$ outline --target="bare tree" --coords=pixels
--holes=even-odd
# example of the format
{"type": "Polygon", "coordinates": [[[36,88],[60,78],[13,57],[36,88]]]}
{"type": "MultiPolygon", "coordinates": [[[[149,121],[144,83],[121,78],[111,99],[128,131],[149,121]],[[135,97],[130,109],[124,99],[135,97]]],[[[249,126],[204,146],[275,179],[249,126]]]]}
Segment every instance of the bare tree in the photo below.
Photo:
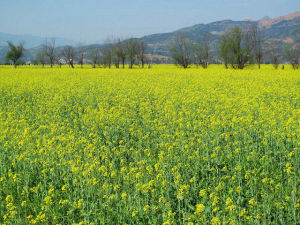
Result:
{"type": "Polygon", "coordinates": [[[108,67],[111,68],[112,63],[116,63],[117,64],[114,60],[114,42],[115,42],[113,37],[107,37],[106,40],[106,42],[103,49],[101,51],[102,58],[102,62],[104,67],[108,67]]]}
{"type": "Polygon", "coordinates": [[[112,44],[107,44],[103,50],[102,48],[102,62],[105,68],[106,67],[108,66],[110,68],[111,68],[112,60],[112,44]]]}
{"type": "Polygon", "coordinates": [[[274,68],[277,69],[278,69],[279,64],[280,62],[279,58],[279,54],[277,50],[276,49],[275,45],[273,43],[271,46],[271,53],[270,51],[271,55],[270,54],[271,63],[272,63],[274,68]]]}
{"type": "Polygon", "coordinates": [[[284,46],[284,50],[283,51],[286,58],[291,65],[292,65],[293,69],[298,69],[299,67],[300,50],[300,46],[295,45],[297,46],[288,45],[288,44],[284,46]]]}
{"type": "Polygon", "coordinates": [[[44,51],[42,51],[38,53],[37,54],[35,58],[35,60],[37,64],[41,64],[43,68],[46,63],[46,56],[44,51]]]}
{"type": "Polygon", "coordinates": [[[73,63],[74,65],[75,52],[73,47],[71,46],[67,46],[63,48],[62,51],[62,55],[64,58],[64,59],[69,65],[69,67],[70,65],[73,69],[74,67],[73,63]]]}
{"type": "Polygon", "coordinates": [[[256,24],[251,26],[248,32],[249,37],[252,51],[253,56],[255,60],[258,65],[259,70],[260,69],[263,58],[263,43],[261,31],[259,30],[257,25],[256,24]]]}
{"type": "Polygon", "coordinates": [[[138,58],[142,65],[142,68],[144,68],[144,66],[146,59],[145,53],[147,48],[147,44],[143,41],[140,41],[138,44],[138,58]]]}
{"type": "Polygon", "coordinates": [[[55,40],[54,38],[49,42],[46,41],[46,42],[44,46],[44,53],[48,59],[51,67],[52,68],[56,60],[55,49],[55,40]]]}
{"type": "Polygon", "coordinates": [[[121,58],[119,52],[118,43],[115,43],[112,47],[112,61],[116,68],[119,68],[119,66],[121,58]]]}
{"type": "Polygon", "coordinates": [[[176,65],[179,65],[183,67],[184,68],[188,68],[192,61],[192,56],[193,46],[192,42],[189,39],[188,40],[184,34],[178,33],[180,34],[177,34],[172,44],[170,45],[169,50],[171,54],[173,60],[176,65]]]}
{"type": "Polygon", "coordinates": [[[126,42],[126,54],[128,58],[129,62],[129,68],[132,69],[136,59],[136,56],[138,52],[138,44],[136,39],[131,39],[126,42]]]}
{"type": "Polygon", "coordinates": [[[204,36],[200,43],[201,44],[194,44],[193,47],[195,61],[196,65],[202,65],[202,66],[205,70],[208,66],[210,59],[210,44],[211,42],[209,36],[204,36]]]}
{"type": "Polygon", "coordinates": [[[117,45],[116,49],[117,47],[117,53],[121,61],[123,68],[123,69],[125,68],[126,52],[126,42],[121,42],[121,41],[119,38],[116,47],[117,45]]]}
{"type": "Polygon", "coordinates": [[[86,53],[84,49],[82,44],[79,44],[78,49],[78,53],[79,59],[78,57],[78,62],[81,66],[82,69],[83,67],[84,61],[84,57],[86,53]]]}
{"type": "Polygon", "coordinates": [[[203,61],[202,66],[203,68],[207,68],[211,58],[210,52],[210,48],[211,40],[209,36],[204,36],[204,37],[201,42],[202,49],[203,53],[203,61]]]}
{"type": "Polygon", "coordinates": [[[92,67],[95,68],[96,68],[96,65],[99,64],[100,60],[100,49],[97,47],[93,47],[89,50],[89,54],[91,58],[92,63],[92,67]]]}

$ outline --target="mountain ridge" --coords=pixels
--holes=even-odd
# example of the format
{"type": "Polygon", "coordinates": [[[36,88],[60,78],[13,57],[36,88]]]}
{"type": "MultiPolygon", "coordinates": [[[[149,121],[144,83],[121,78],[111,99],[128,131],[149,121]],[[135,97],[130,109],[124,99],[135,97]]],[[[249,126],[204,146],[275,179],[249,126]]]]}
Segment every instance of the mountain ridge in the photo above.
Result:
{"type": "MultiPolygon", "coordinates": [[[[12,34],[8,33],[0,32],[0,46],[4,47],[7,46],[7,41],[11,41],[12,43],[17,44],[20,42],[24,42],[25,49],[26,48],[33,48],[38,46],[44,43],[47,39],[39,36],[28,34],[12,34]]],[[[55,37],[57,47],[58,46],[70,45],[74,45],[77,43],[71,39],[58,37],[57,38],[55,37]]]]}
{"type": "Polygon", "coordinates": [[[274,42],[280,46],[285,43],[296,44],[300,44],[300,12],[296,12],[281,16],[273,19],[266,17],[256,21],[248,20],[239,21],[229,20],[224,20],[213,22],[206,24],[198,24],[188,27],[182,28],[172,32],[157,34],[148,35],[141,38],[143,40],[148,43],[153,51],[153,53],[167,55],[168,50],[168,46],[176,35],[178,33],[182,33],[191,39],[195,41],[200,41],[203,37],[205,35],[210,37],[213,43],[213,45],[217,45],[219,37],[229,29],[237,26],[245,30],[252,25],[257,25],[261,30],[263,34],[263,38],[265,43],[269,44],[272,42],[274,42]]]}

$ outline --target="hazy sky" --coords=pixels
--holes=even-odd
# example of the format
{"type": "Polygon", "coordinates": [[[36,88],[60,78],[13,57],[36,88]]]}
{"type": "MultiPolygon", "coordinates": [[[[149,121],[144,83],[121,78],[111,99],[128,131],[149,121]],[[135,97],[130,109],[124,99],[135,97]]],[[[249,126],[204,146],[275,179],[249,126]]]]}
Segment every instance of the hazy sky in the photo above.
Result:
{"type": "Polygon", "coordinates": [[[111,0],[107,1],[101,0],[0,0],[0,32],[16,34],[30,34],[45,37],[63,37],[86,43],[103,41],[108,36],[116,36],[124,38],[131,37],[138,37],[149,34],[173,31],[183,27],[201,23],[207,23],[226,19],[241,20],[246,18],[259,19],[264,16],[276,17],[293,12],[300,11],[300,0],[111,0]]]}

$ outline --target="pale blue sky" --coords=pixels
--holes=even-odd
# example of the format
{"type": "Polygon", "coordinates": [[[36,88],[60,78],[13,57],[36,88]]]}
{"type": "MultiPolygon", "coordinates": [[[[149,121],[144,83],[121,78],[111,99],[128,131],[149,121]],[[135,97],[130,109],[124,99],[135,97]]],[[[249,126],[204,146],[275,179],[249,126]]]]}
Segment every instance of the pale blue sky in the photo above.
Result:
{"type": "Polygon", "coordinates": [[[183,27],[201,23],[207,23],[226,19],[241,20],[246,18],[259,19],[264,16],[276,17],[293,12],[300,11],[300,0],[112,0],[108,1],[100,0],[0,0],[0,32],[16,34],[30,34],[45,37],[61,37],[70,38],[76,41],[86,43],[103,41],[109,36],[115,36],[124,38],[131,37],[138,37],[149,34],[173,31],[183,27]]]}

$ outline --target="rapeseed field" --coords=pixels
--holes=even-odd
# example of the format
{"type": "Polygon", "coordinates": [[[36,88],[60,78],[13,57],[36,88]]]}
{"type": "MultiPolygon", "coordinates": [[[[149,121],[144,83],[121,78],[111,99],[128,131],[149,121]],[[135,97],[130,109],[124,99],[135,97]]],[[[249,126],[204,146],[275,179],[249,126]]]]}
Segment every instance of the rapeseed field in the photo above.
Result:
{"type": "Polygon", "coordinates": [[[244,70],[225,69],[221,66],[211,66],[207,69],[193,68],[185,70],[168,65],[157,66],[147,69],[140,69],[66,68],[20,67],[16,69],[7,66],[0,67],[0,224],[218,224],[297,224],[300,220],[300,144],[299,134],[300,72],[287,67],[282,71],[266,65],[260,70],[251,67],[244,70]]]}

